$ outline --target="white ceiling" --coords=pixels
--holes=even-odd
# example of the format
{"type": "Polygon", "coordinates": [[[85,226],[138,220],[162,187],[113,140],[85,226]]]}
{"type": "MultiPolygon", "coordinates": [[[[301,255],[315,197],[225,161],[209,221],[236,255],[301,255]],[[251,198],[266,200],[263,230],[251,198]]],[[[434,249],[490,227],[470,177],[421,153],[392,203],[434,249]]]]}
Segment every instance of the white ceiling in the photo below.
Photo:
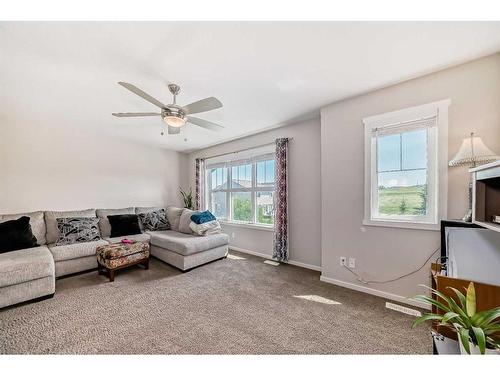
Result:
{"type": "Polygon", "coordinates": [[[0,27],[0,116],[7,119],[20,116],[26,121],[48,121],[59,126],[71,126],[78,130],[124,138],[180,151],[189,151],[291,122],[318,112],[319,107],[338,100],[500,51],[500,22],[387,23],[383,22],[266,23],[258,22],[83,22],[77,23],[1,22],[0,27]],[[215,96],[225,104],[223,108],[196,116],[222,124],[226,128],[221,132],[213,132],[188,124],[178,136],[160,136],[162,125],[160,118],[114,118],[110,112],[147,112],[157,110],[154,106],[118,85],[118,80],[133,83],[161,101],[171,102],[166,83],[179,83],[183,89],[177,103],[184,105],[208,96],[215,96]]]}

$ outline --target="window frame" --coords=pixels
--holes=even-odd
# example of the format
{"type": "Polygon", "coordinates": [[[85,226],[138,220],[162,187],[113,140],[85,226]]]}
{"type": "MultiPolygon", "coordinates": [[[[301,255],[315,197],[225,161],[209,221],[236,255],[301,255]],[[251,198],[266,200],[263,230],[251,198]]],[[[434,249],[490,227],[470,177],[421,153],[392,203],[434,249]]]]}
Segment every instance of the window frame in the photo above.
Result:
{"type": "Polygon", "coordinates": [[[275,184],[271,187],[261,187],[257,186],[257,162],[272,160],[275,163],[275,153],[272,152],[249,158],[238,159],[226,162],[222,162],[211,164],[207,164],[205,168],[205,179],[206,183],[205,190],[206,197],[205,201],[206,209],[211,209],[212,205],[212,180],[210,170],[218,168],[227,168],[227,188],[214,191],[226,193],[226,206],[227,210],[225,219],[220,219],[221,222],[231,225],[239,225],[260,227],[267,228],[274,228],[274,223],[270,224],[260,223],[256,221],[257,217],[257,192],[271,192],[275,193],[275,184]],[[251,197],[252,213],[252,217],[251,221],[233,220],[232,193],[249,192],[251,197]],[[245,165],[251,164],[251,170],[252,186],[248,188],[232,188],[232,168],[236,166],[245,165]]]}
{"type": "Polygon", "coordinates": [[[363,225],[391,227],[412,229],[439,230],[439,221],[446,218],[447,212],[447,152],[448,110],[451,100],[447,99],[428,104],[368,117],[363,119],[365,130],[364,215],[363,225]],[[427,175],[428,195],[428,214],[424,217],[416,215],[412,216],[408,215],[403,216],[383,217],[378,216],[378,198],[377,137],[373,137],[373,129],[382,128],[426,118],[437,115],[436,127],[428,127],[427,140],[427,175]]]}

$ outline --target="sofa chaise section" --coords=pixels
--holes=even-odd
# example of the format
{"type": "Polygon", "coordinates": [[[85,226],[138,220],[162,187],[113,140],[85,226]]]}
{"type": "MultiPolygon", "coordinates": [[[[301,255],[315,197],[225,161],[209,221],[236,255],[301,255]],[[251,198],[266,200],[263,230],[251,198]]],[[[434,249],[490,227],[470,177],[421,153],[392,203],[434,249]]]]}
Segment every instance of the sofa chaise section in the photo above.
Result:
{"type": "Polygon", "coordinates": [[[46,245],[32,248],[13,251],[0,254],[0,308],[19,303],[46,296],[52,296],[55,292],[55,272],[54,261],[50,252],[46,245]]]}
{"type": "Polygon", "coordinates": [[[152,255],[181,270],[185,271],[203,264],[226,257],[228,252],[229,237],[225,234],[215,234],[207,236],[198,236],[182,233],[172,230],[148,232],[151,237],[150,242],[152,255]]]}

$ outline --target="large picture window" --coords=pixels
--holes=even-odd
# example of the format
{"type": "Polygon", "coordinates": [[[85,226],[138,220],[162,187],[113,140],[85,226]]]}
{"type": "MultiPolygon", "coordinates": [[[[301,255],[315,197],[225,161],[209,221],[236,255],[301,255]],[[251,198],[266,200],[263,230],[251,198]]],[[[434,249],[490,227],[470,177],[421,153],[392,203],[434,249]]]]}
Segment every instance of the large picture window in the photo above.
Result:
{"type": "Polygon", "coordinates": [[[255,156],[220,162],[207,160],[206,171],[206,200],[207,208],[220,220],[229,222],[272,226],[274,221],[275,162],[274,153],[269,152],[255,156]]]}
{"type": "Polygon", "coordinates": [[[440,148],[447,148],[439,140],[446,133],[448,100],[363,119],[365,121],[365,224],[370,225],[398,226],[411,228],[436,229],[440,218],[445,214],[445,204],[442,200],[445,193],[440,185],[445,184],[445,175],[443,179],[443,163],[446,157],[440,148]]]}

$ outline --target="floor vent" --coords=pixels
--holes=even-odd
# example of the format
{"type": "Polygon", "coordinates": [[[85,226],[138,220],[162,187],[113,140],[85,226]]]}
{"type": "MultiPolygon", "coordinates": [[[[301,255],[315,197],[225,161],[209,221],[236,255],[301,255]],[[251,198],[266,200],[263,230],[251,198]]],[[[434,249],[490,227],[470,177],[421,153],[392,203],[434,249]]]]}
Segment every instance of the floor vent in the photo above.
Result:
{"type": "Polygon", "coordinates": [[[421,312],[417,310],[406,307],[392,303],[388,302],[386,302],[386,308],[400,312],[406,314],[419,317],[421,316],[421,312]]]}
{"type": "Polygon", "coordinates": [[[263,263],[274,266],[280,266],[278,265],[281,263],[277,262],[270,260],[265,260],[263,263]]]}
{"type": "Polygon", "coordinates": [[[238,256],[232,254],[228,254],[227,257],[227,258],[235,260],[245,260],[246,258],[238,256]]]}
{"type": "Polygon", "coordinates": [[[326,304],[331,305],[341,305],[341,303],[330,299],[328,299],[318,295],[296,295],[295,298],[298,298],[310,301],[326,304]]]}

